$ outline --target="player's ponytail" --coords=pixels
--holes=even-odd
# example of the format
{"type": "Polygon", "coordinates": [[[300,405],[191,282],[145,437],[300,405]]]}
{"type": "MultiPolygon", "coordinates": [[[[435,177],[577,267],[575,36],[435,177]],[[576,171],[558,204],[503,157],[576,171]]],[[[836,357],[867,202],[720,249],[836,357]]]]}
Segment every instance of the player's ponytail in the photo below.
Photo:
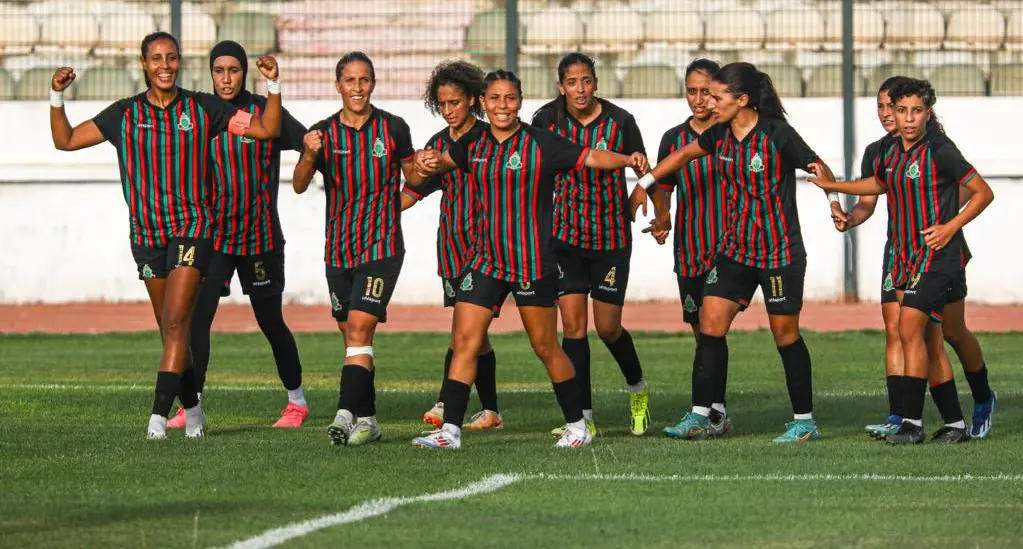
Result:
{"type": "Polygon", "coordinates": [[[785,120],[785,111],[771,78],[767,73],[758,71],[760,93],[757,109],[760,115],[781,120],[785,120]]]}
{"type": "Polygon", "coordinates": [[[785,120],[785,110],[769,75],[758,70],[751,63],[728,63],[713,75],[713,80],[726,85],[728,93],[737,97],[744,95],[748,96],[747,106],[756,111],[762,116],[785,120]]]}

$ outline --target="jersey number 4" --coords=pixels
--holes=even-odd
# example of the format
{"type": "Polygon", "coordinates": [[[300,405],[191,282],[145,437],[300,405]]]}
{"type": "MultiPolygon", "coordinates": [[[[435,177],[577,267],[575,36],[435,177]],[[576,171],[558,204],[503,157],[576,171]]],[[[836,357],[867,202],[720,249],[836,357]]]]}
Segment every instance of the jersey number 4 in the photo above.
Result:
{"type": "Polygon", "coordinates": [[[616,280],[616,267],[611,267],[604,278],[604,282],[611,286],[615,286],[616,280]]]}

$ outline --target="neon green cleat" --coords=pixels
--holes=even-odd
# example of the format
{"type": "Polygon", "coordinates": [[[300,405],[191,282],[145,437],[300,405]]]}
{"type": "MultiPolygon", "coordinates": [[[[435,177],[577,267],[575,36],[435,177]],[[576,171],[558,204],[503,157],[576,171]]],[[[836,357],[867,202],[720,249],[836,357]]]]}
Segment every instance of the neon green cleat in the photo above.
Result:
{"type": "MultiPolygon", "coordinates": [[[[560,439],[565,433],[567,429],[567,424],[564,424],[554,429],[552,429],[551,434],[554,438],[560,439]]],[[[596,427],[594,421],[586,419],[585,421],[586,425],[591,437],[596,437],[596,427]]]]}
{"type": "Polygon", "coordinates": [[[633,435],[640,436],[646,433],[649,427],[651,418],[648,406],[649,393],[647,389],[638,392],[629,394],[630,403],[631,425],[631,431],[633,435]]]}
{"type": "Polygon", "coordinates": [[[711,425],[708,417],[693,412],[689,412],[682,418],[678,424],[665,428],[663,431],[665,435],[671,438],[689,440],[697,440],[705,438],[710,435],[711,425]]]}
{"type": "Polygon", "coordinates": [[[366,421],[360,418],[355,425],[349,434],[347,444],[351,446],[368,444],[374,442],[378,442],[381,438],[381,431],[377,423],[366,421]]]}
{"type": "Polygon", "coordinates": [[[819,431],[816,422],[812,419],[807,420],[796,420],[786,423],[786,431],[781,435],[774,439],[774,443],[800,443],[823,438],[819,431]]]}

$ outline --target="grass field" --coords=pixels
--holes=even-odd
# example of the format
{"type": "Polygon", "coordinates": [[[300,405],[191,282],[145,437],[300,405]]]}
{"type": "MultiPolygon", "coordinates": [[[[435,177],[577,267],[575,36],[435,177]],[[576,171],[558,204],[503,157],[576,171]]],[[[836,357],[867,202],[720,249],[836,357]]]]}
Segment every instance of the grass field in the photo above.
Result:
{"type": "MultiPolygon", "coordinates": [[[[267,345],[260,334],[214,335],[210,380],[203,401],[211,424],[205,440],[187,441],[176,431],[168,444],[144,440],[159,349],[155,334],[88,336],[0,336],[0,547],[219,547],[250,539],[249,547],[268,547],[288,537],[285,547],[1017,547],[1023,545],[1023,415],[1017,406],[1023,387],[1023,334],[982,335],[993,384],[1001,398],[992,439],[956,446],[889,447],[863,435],[862,425],[882,419],[886,410],[881,371],[882,335],[875,333],[806,334],[814,362],[816,413],[826,440],[802,446],[777,446],[770,443],[791,417],[780,362],[767,332],[730,335],[730,412],[737,426],[735,436],[721,441],[682,442],[665,439],[659,433],[688,403],[692,344],[690,336],[635,334],[650,386],[654,425],[647,437],[635,438],[627,432],[627,400],[617,368],[596,337],[591,335],[598,437],[591,448],[553,451],[547,431],[562,421],[548,382],[522,334],[496,336],[499,390],[506,426],[501,432],[466,434],[461,452],[430,452],[409,445],[437,391],[446,335],[378,335],[378,408],[385,439],[379,446],[345,448],[329,447],[324,429],[334,414],[341,339],[335,334],[298,334],[312,416],[301,431],[278,431],[268,428],[284,404],[267,345]],[[251,540],[267,530],[326,516],[322,522],[251,540]]],[[[973,403],[959,372],[961,398],[968,417],[973,403]]],[[[929,433],[940,425],[930,403],[926,418],[929,433]]]]}

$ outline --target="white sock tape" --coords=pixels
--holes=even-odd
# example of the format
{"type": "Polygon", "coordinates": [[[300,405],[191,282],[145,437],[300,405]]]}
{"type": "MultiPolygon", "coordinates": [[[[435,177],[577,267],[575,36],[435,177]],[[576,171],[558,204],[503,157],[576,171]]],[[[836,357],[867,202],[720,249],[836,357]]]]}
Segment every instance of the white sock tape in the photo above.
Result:
{"type": "Polygon", "coordinates": [[[641,177],[638,181],[637,185],[642,186],[645,190],[650,188],[656,181],[651,171],[650,172],[641,177]]]}
{"type": "Polygon", "coordinates": [[[836,192],[832,192],[827,195],[829,202],[839,202],[840,204],[840,198],[838,193],[836,192]]]}
{"type": "Polygon", "coordinates": [[[50,88],[49,93],[50,105],[55,108],[59,108],[64,106],[63,91],[57,91],[50,88]]]}
{"type": "Polygon", "coordinates": [[[268,93],[273,94],[277,94],[277,95],[281,94],[281,84],[279,80],[267,80],[267,87],[268,93]]]}
{"type": "Polygon", "coordinates": [[[346,347],[346,358],[349,358],[360,355],[368,355],[373,358],[374,354],[373,346],[361,346],[357,347],[353,346],[354,347],[346,347]]]}

